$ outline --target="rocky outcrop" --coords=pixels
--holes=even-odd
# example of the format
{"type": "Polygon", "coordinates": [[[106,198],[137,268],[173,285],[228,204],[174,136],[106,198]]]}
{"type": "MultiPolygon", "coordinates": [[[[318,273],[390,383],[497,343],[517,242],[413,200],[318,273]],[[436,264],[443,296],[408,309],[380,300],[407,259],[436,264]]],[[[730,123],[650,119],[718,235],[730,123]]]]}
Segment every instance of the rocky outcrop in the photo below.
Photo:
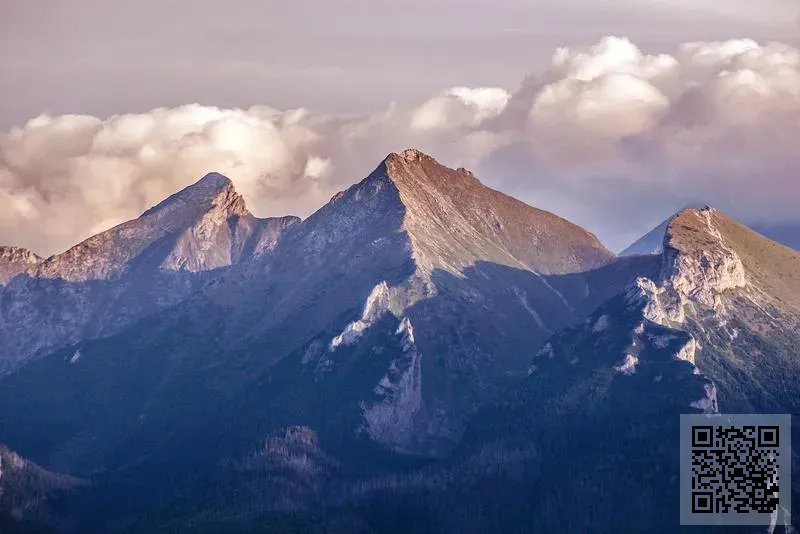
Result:
{"type": "Polygon", "coordinates": [[[666,234],[664,250],[664,270],[661,278],[672,287],[683,300],[690,300],[718,312],[724,312],[723,296],[726,291],[745,287],[747,283],[743,264],[737,253],[730,245],[715,224],[717,213],[713,208],[707,207],[700,210],[688,210],[678,215],[671,223],[666,234]]]}
{"type": "Polygon", "coordinates": [[[630,305],[642,304],[642,314],[645,319],[663,325],[675,323],[679,324],[685,321],[685,312],[684,307],[686,303],[676,291],[668,284],[659,284],[649,278],[641,277],[626,291],[626,298],[630,305]]]}
{"type": "Polygon", "coordinates": [[[0,287],[6,284],[13,278],[32,269],[42,261],[40,257],[28,250],[20,247],[10,246],[0,246],[0,287]]]}
{"type": "Polygon", "coordinates": [[[363,311],[359,319],[348,324],[343,331],[331,340],[328,347],[329,352],[334,352],[339,346],[346,345],[351,345],[358,341],[363,335],[366,330],[371,327],[381,318],[383,314],[390,312],[390,296],[392,291],[384,280],[373,288],[365,303],[363,311]]]}
{"type": "Polygon", "coordinates": [[[8,514],[17,519],[41,518],[47,515],[47,508],[48,500],[56,494],[65,492],[83,485],[83,481],[69,476],[49,472],[1,444],[0,447],[0,514],[8,514]]]}
{"type": "Polygon", "coordinates": [[[290,470],[300,475],[307,476],[319,474],[329,461],[320,448],[318,436],[311,428],[300,426],[291,426],[280,431],[267,438],[264,449],[251,458],[245,466],[252,468],[257,465],[264,465],[264,461],[273,469],[281,468],[290,470]]]}
{"type": "Polygon", "coordinates": [[[422,376],[421,363],[422,357],[415,343],[413,326],[406,316],[401,321],[396,333],[401,339],[402,355],[392,361],[387,372],[373,390],[378,399],[370,403],[363,402],[361,406],[368,435],[375,441],[398,451],[413,450],[415,444],[420,442],[418,429],[415,424],[415,419],[422,407],[422,376]]]}
{"type": "MultiPolygon", "coordinates": [[[[639,310],[644,321],[637,328],[637,334],[649,329],[648,324],[677,329],[675,335],[650,337],[649,341],[657,348],[673,347],[674,358],[689,362],[698,376],[702,372],[697,367],[697,352],[700,344],[690,330],[695,330],[694,325],[703,315],[712,314],[722,321],[728,312],[727,304],[737,296],[730,292],[748,287],[743,262],[716,225],[717,211],[707,207],[699,210],[690,209],[680,213],[671,220],[665,234],[660,275],[654,280],[642,276],[625,292],[625,300],[629,306],[639,310]],[[676,346],[674,339],[683,339],[676,346]]],[[[705,394],[700,398],[691,402],[688,406],[710,413],[717,412],[716,387],[711,381],[703,386],[705,394]]],[[[638,334],[637,338],[641,343],[642,337],[638,334]]]]}
{"type": "Polygon", "coordinates": [[[725,295],[730,290],[744,288],[747,284],[744,265],[734,249],[730,247],[714,222],[716,211],[708,207],[700,210],[687,210],[677,215],[670,224],[665,235],[662,257],[662,267],[659,277],[655,280],[640,277],[628,292],[628,299],[641,301],[644,305],[644,317],[659,324],[679,324],[685,322],[687,309],[697,307],[719,314],[725,314],[725,295]]]}

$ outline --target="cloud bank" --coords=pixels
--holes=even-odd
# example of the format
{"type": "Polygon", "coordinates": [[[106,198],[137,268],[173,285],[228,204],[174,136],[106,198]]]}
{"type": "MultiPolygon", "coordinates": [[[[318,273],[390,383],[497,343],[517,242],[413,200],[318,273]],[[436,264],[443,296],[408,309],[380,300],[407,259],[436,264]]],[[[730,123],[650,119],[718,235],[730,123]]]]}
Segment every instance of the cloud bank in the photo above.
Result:
{"type": "Polygon", "coordinates": [[[386,153],[413,146],[430,153],[445,164],[472,168],[484,182],[589,227],[611,247],[621,247],[676,208],[689,203],[708,202],[750,222],[783,222],[799,220],[800,184],[800,50],[781,44],[740,40],[684,44],[674,55],[645,55],[627,39],[609,37],[590,47],[557,49],[547,69],[531,75],[513,92],[500,88],[454,88],[445,90],[413,109],[399,109],[391,104],[381,113],[364,116],[333,116],[300,109],[282,111],[265,106],[227,110],[196,104],[104,118],[82,115],[40,116],[0,138],[0,243],[23,245],[45,255],[59,251],[94,233],[133,217],[212,169],[230,176],[256,215],[310,214],[336,192],[365,176],[386,153]]]}

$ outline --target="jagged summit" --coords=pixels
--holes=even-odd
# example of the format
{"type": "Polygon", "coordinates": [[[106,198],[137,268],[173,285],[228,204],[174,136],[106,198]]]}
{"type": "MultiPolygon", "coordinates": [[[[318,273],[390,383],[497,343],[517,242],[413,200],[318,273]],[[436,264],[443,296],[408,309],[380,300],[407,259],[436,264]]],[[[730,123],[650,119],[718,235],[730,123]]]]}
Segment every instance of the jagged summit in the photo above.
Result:
{"type": "Polygon", "coordinates": [[[387,156],[386,160],[401,160],[410,163],[416,161],[429,160],[434,161],[436,160],[432,157],[415,148],[408,148],[399,153],[392,152],[387,156]]]}
{"type": "Polygon", "coordinates": [[[483,185],[473,173],[465,169],[451,169],[415,148],[398,153],[391,153],[362,181],[334,195],[330,202],[304,221],[304,228],[332,226],[332,221],[348,219],[361,208],[380,209],[384,223],[390,216],[401,222],[394,231],[403,231],[410,237],[414,260],[421,270],[430,273],[440,268],[454,274],[479,262],[489,262],[544,274],[559,274],[582,271],[607,263],[615,256],[604,247],[594,235],[579,226],[549,212],[532,207],[519,200],[483,185]]]}
{"type": "Polygon", "coordinates": [[[440,268],[455,272],[478,261],[486,261],[551,274],[586,270],[609,261],[613,256],[592,233],[549,212],[538,209],[484,185],[470,171],[446,167],[417,149],[408,149],[400,153],[391,153],[366,180],[390,182],[405,210],[404,222],[414,244],[418,264],[430,270],[440,268]]]}
{"type": "Polygon", "coordinates": [[[782,253],[793,255],[794,251],[770,240],[738,222],[712,206],[707,205],[701,208],[687,208],[677,213],[667,224],[663,240],[663,249],[667,252],[676,251],[682,254],[689,254],[701,256],[707,256],[719,250],[727,250],[731,252],[748,254],[748,249],[764,243],[772,243],[776,251],[783,248],[782,253]]]}
{"type": "Polygon", "coordinates": [[[212,172],[207,174],[198,181],[173,194],[152,208],[143,213],[142,217],[150,216],[163,211],[170,211],[183,210],[192,212],[209,210],[213,205],[224,207],[233,214],[243,215],[248,212],[243,198],[239,195],[230,179],[222,174],[212,172]]]}
{"type": "Polygon", "coordinates": [[[41,257],[30,251],[24,248],[15,246],[0,246],[0,286],[6,284],[10,279],[43,261],[41,257]]]}
{"type": "MultiPolygon", "coordinates": [[[[412,169],[412,172],[423,170],[423,173],[426,165],[442,167],[452,172],[457,174],[460,178],[467,177],[471,178],[471,181],[478,181],[474,173],[462,167],[454,170],[441,164],[433,157],[415,148],[408,148],[399,153],[391,152],[383,161],[381,165],[388,170],[400,167],[407,169],[412,169]]],[[[447,176],[437,176],[434,174],[427,177],[432,178],[448,178],[452,179],[456,174],[447,176]]],[[[389,177],[393,179],[400,178],[400,174],[390,172],[389,177]]]]}
{"type": "Polygon", "coordinates": [[[242,247],[240,241],[246,240],[251,230],[262,227],[247,209],[244,199],[235,189],[230,179],[218,173],[212,172],[146,211],[139,217],[93,236],[64,252],[49,258],[42,263],[39,274],[52,278],[57,277],[73,281],[110,278],[117,276],[130,267],[130,262],[146,251],[150,262],[163,260],[160,267],[173,270],[203,271],[231,264],[231,248],[242,247]],[[156,243],[161,251],[156,253],[156,243]]]}
{"type": "Polygon", "coordinates": [[[747,288],[754,293],[751,297],[756,300],[766,301],[781,308],[788,306],[800,312],[800,252],[773,241],[736,221],[714,208],[707,206],[701,209],[686,209],[679,213],[669,224],[664,238],[665,258],[671,264],[678,262],[683,266],[694,265],[701,270],[706,283],[715,283],[723,289],[736,287],[747,288]]]}
{"type": "Polygon", "coordinates": [[[8,246],[0,245],[0,262],[23,262],[29,264],[35,264],[43,260],[41,257],[26,248],[15,246],[8,246]]]}
{"type": "Polygon", "coordinates": [[[232,181],[226,176],[220,173],[213,171],[211,171],[204,176],[191,187],[223,188],[232,185],[232,181]]]}

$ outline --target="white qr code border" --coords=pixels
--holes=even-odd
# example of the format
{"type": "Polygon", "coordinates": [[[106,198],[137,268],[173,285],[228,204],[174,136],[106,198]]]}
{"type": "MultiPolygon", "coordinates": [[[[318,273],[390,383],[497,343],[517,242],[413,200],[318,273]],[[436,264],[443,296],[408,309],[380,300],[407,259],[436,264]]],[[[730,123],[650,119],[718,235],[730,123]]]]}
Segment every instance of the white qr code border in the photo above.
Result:
{"type": "Polygon", "coordinates": [[[791,524],[791,414],[682,414],[680,424],[681,441],[680,460],[680,525],[764,525],[791,524]]]}

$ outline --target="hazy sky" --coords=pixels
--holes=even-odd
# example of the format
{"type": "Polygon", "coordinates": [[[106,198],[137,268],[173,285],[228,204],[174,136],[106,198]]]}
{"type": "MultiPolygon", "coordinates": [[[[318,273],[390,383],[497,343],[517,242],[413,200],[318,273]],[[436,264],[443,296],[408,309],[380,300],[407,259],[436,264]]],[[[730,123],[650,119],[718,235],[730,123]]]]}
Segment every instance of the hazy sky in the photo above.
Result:
{"type": "Polygon", "coordinates": [[[358,112],[383,108],[389,100],[412,104],[442,89],[455,86],[516,86],[523,75],[543,66],[557,46],[592,44],[605,35],[627,36],[645,51],[671,52],[680,42],[741,37],[789,42],[800,38],[797,22],[800,6],[795,0],[296,0],[135,0],[0,0],[0,129],[18,125],[41,113],[87,113],[101,116],[195,102],[225,107],[246,107],[261,103],[281,108],[304,106],[327,111],[358,112]]]}
{"type": "MultiPolygon", "coordinates": [[[[553,210],[593,229],[612,247],[619,248],[689,195],[675,194],[675,177],[667,193],[656,177],[644,184],[625,179],[618,160],[611,167],[603,158],[567,178],[543,164],[541,155],[522,154],[515,143],[532,137],[557,116],[559,126],[576,115],[557,102],[560,115],[537,115],[551,92],[602,79],[603,88],[573,93],[570,99],[602,96],[621,115],[601,115],[604,121],[622,125],[615,131],[614,148],[637,146],[624,165],[639,158],[640,150],[664,159],[669,138],[660,121],[685,112],[693,84],[703,83],[704,54],[688,54],[682,44],[748,38],[762,45],[779,40],[791,50],[769,48],[743,53],[753,47],[712,45],[717,78],[732,68],[746,78],[751,70],[768,80],[769,110],[792,108],[798,97],[785,82],[796,70],[794,48],[800,43],[799,4],[794,0],[297,0],[191,0],[0,0],[0,133],[0,178],[0,241],[20,243],[49,253],[107,225],[133,215],[176,187],[188,184],[205,164],[228,169],[259,215],[306,214],[337,188],[357,180],[385,155],[382,151],[421,145],[447,163],[473,163],[486,181],[533,204],[553,210]],[[654,202],[650,208],[630,208],[623,217],[614,212],[611,199],[589,207],[584,179],[596,184],[599,173],[605,175],[602,191],[609,196],[629,192],[629,203],[654,202]],[[218,152],[238,140],[244,143],[264,142],[261,156],[235,162],[248,168],[238,177],[230,159],[219,163],[218,152]],[[185,146],[186,124],[200,124],[216,152],[186,155],[185,146]],[[569,47],[568,55],[584,62],[587,56],[600,56],[602,76],[580,74],[585,67],[558,65],[557,48],[569,47]],[[672,67],[640,65],[663,53],[681,64],[680,83],[672,79],[672,67]],[[529,122],[523,136],[483,122],[489,119],[529,122]],[[432,134],[420,121],[451,121],[446,134],[432,134]],[[381,141],[352,143],[353,132],[372,131],[381,141]],[[145,153],[158,153],[158,164],[145,173],[140,169],[145,153]],[[634,46],[601,44],[608,34],[628,38],[634,46]],[[303,107],[310,115],[277,118],[279,111],[303,107]],[[446,93],[454,87],[499,89],[487,92],[446,93]],[[564,82],[543,92],[539,77],[553,83],[563,74],[564,82]],[[130,152],[134,143],[138,159],[121,158],[120,145],[130,152]],[[318,142],[324,136],[336,136],[336,149],[318,142]],[[107,122],[110,116],[140,113],[125,121],[107,122]],[[649,107],[634,117],[627,110],[645,102],[649,107]],[[244,131],[257,123],[260,138],[244,131]],[[636,78],[634,85],[620,82],[620,75],[636,78]],[[26,122],[44,113],[54,119],[26,122]],[[57,117],[64,114],[94,116],[77,119],[57,117]],[[619,106],[620,93],[633,99],[619,106]],[[207,108],[179,108],[197,102],[207,108]],[[314,147],[296,155],[297,146],[314,147]],[[216,116],[207,106],[224,110],[216,116]]],[[[722,191],[719,200],[727,209],[741,207],[739,195],[756,175],[771,171],[748,161],[739,188],[722,191]]],[[[668,171],[709,180],[698,196],[715,191],[714,177],[733,169],[682,166],[668,171]]],[[[741,209],[744,216],[790,216],[766,197],[754,199],[754,209],[741,209]]],[[[714,155],[722,145],[738,152],[729,127],[713,144],[714,155]]],[[[580,137],[586,124],[564,131],[580,137]]],[[[259,146],[231,149],[253,155],[259,146]]]]}

